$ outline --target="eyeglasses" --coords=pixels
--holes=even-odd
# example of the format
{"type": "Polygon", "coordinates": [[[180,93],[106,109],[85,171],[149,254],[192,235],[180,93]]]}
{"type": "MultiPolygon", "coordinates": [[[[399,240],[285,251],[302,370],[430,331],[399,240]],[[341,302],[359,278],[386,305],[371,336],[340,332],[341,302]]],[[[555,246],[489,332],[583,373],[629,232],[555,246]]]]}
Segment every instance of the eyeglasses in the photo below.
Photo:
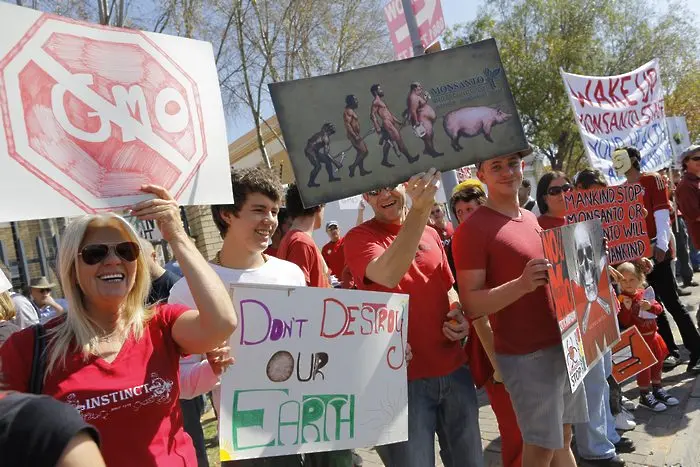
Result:
{"type": "Polygon", "coordinates": [[[396,186],[379,188],[379,189],[372,190],[366,193],[370,196],[375,197],[379,195],[385,191],[389,192],[395,190],[398,186],[397,184],[396,186]]]}
{"type": "Polygon", "coordinates": [[[573,190],[573,186],[571,184],[567,183],[566,184],[559,186],[548,187],[547,194],[551,196],[555,196],[559,195],[563,192],[569,192],[573,190]]]}
{"type": "Polygon", "coordinates": [[[43,288],[38,290],[42,293],[51,293],[51,289],[49,288],[43,288]]]}
{"type": "Polygon", "coordinates": [[[86,245],[79,254],[82,258],[83,262],[88,265],[95,265],[107,258],[110,252],[114,252],[121,259],[128,262],[132,262],[136,260],[139,254],[140,249],[139,245],[133,242],[122,242],[117,244],[96,244],[86,245]]]}

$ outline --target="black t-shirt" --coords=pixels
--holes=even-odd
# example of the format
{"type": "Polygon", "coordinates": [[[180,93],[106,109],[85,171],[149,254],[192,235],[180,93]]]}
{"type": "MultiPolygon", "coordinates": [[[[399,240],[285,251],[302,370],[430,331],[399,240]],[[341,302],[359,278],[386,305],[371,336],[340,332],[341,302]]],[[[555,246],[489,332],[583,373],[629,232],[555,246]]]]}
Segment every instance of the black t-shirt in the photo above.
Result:
{"type": "Polygon", "coordinates": [[[12,333],[19,331],[20,329],[18,326],[11,322],[7,321],[0,321],[0,346],[2,346],[12,333]]]}
{"type": "Polygon", "coordinates": [[[158,278],[152,281],[152,285],[148,300],[148,304],[153,304],[160,301],[167,301],[170,291],[173,286],[181,277],[170,271],[167,270],[158,278]]]}
{"type": "Polygon", "coordinates": [[[0,392],[0,454],[2,465],[10,467],[19,466],[47,467],[56,465],[64,450],[74,436],[85,430],[99,445],[99,437],[96,429],[85,422],[75,408],[50,397],[13,392],[0,392]]]}

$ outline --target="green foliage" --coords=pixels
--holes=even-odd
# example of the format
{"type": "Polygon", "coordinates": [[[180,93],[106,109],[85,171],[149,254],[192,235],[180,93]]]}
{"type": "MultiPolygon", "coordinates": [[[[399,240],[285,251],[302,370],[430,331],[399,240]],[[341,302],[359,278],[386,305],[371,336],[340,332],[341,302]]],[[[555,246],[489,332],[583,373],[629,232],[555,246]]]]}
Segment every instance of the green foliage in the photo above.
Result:
{"type": "MultiPolygon", "coordinates": [[[[492,37],[496,39],[505,68],[527,136],[531,143],[547,157],[553,168],[571,173],[588,164],[559,70],[580,74],[605,76],[628,72],[655,58],[660,58],[661,78],[666,89],[676,89],[694,65],[697,71],[698,31],[683,1],[672,1],[665,12],[661,13],[645,0],[487,0],[476,21],[454,27],[443,36],[443,42],[448,48],[492,37]]],[[[695,94],[695,103],[700,95],[695,94]]]]}

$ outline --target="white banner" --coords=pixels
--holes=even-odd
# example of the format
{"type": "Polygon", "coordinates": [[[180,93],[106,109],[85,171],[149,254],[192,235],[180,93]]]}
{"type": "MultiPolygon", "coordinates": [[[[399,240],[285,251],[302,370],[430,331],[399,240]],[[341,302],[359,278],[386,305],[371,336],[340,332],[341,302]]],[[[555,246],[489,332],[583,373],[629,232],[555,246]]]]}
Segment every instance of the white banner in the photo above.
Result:
{"type": "Polygon", "coordinates": [[[592,166],[602,171],[610,184],[620,184],[626,179],[616,173],[612,161],[612,154],[615,149],[625,146],[635,146],[642,154],[642,171],[656,171],[671,164],[672,152],[665,127],[664,96],[657,59],[655,59],[627,74],[605,77],[584,76],[567,73],[560,69],[566,91],[571,103],[587,154],[592,166]]]}
{"type": "Polygon", "coordinates": [[[297,453],[325,451],[386,444],[407,440],[407,384],[404,354],[407,330],[408,295],[335,289],[243,286],[233,286],[231,293],[239,318],[239,325],[229,342],[237,362],[223,375],[222,386],[220,438],[221,461],[274,456],[297,453]]]}
{"type": "Polygon", "coordinates": [[[0,199],[13,199],[0,208],[0,222],[123,210],[142,200],[154,197],[139,191],[144,183],[166,187],[180,204],[224,204],[233,202],[224,115],[211,43],[123,28],[115,28],[86,23],[4,3],[0,4],[0,199]]]}

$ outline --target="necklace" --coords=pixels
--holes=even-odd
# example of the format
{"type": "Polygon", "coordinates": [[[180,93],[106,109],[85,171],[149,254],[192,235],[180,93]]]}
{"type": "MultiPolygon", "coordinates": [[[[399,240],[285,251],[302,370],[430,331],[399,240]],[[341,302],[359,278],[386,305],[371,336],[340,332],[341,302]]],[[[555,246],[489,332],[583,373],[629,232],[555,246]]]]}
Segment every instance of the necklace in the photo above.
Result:
{"type": "MultiPolygon", "coordinates": [[[[222,250],[219,250],[216,254],[214,258],[212,259],[211,263],[222,267],[226,267],[228,266],[223,266],[221,262],[221,254],[222,250]]],[[[267,262],[268,259],[266,254],[262,253],[261,254],[264,262],[267,262]]]]}

